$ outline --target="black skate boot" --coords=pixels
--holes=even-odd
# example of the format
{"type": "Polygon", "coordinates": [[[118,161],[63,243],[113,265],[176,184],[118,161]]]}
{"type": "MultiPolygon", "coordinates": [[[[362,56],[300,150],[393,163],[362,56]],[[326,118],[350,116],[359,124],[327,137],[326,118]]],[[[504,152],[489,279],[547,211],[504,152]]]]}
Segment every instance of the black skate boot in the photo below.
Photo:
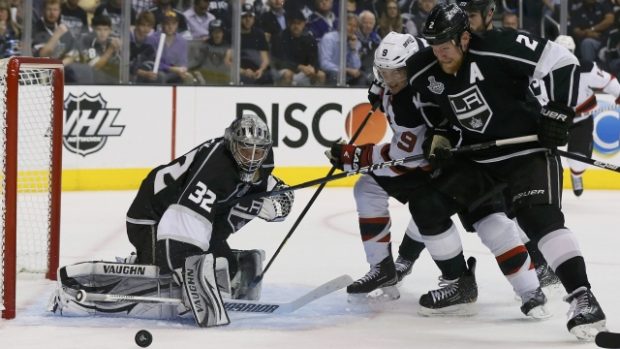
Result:
{"type": "Polygon", "coordinates": [[[562,282],[547,263],[540,265],[536,267],[536,275],[540,283],[540,287],[545,288],[551,288],[556,289],[563,290],[562,282]]]}
{"type": "Polygon", "coordinates": [[[473,306],[477,299],[478,292],[475,277],[476,258],[470,257],[467,261],[468,269],[461,277],[455,280],[446,280],[440,277],[439,289],[430,291],[426,294],[422,295],[419,302],[420,306],[418,313],[424,316],[446,315],[467,316],[475,315],[475,310],[473,306]]]}
{"type": "Polygon", "coordinates": [[[537,289],[528,293],[522,297],[522,305],[520,308],[523,313],[527,316],[540,320],[546,319],[552,316],[545,306],[547,299],[545,295],[539,286],[537,289]]]}
{"type": "Polygon", "coordinates": [[[583,178],[580,176],[571,175],[572,188],[573,188],[574,195],[578,197],[582,195],[583,191],[583,178]]]}
{"type": "Polygon", "coordinates": [[[605,322],[606,324],[606,318],[599,304],[591,291],[585,287],[579,287],[563,299],[570,304],[570,309],[568,313],[568,320],[567,325],[568,331],[581,340],[593,341],[598,332],[602,331],[606,331],[605,322]]]}
{"type": "Polygon", "coordinates": [[[394,262],[391,254],[376,265],[371,266],[370,270],[366,275],[349,285],[346,290],[349,295],[348,299],[350,303],[367,303],[375,301],[395,300],[401,297],[396,287],[397,280],[398,281],[394,262]]]}
{"type": "Polygon", "coordinates": [[[396,274],[397,276],[398,282],[401,282],[404,278],[406,276],[410,274],[414,262],[399,255],[396,260],[395,263],[396,274]]]}

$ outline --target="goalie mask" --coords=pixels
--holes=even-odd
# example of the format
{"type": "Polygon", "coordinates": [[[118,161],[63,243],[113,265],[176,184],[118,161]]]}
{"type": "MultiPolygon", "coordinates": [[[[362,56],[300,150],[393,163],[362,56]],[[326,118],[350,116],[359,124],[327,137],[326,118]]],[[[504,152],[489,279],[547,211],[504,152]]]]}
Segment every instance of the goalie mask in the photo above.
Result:
{"type": "Polygon", "coordinates": [[[374,62],[373,71],[377,80],[381,81],[389,88],[392,93],[397,93],[407,85],[407,80],[406,61],[420,49],[418,44],[414,37],[409,34],[403,34],[391,32],[384,37],[375,51],[374,56],[374,62]]]}
{"type": "Polygon", "coordinates": [[[252,115],[243,115],[242,117],[235,120],[225,131],[224,137],[227,148],[232,155],[239,168],[241,180],[246,183],[252,183],[256,173],[267,156],[272,145],[270,134],[267,126],[258,116],[252,115]]]}

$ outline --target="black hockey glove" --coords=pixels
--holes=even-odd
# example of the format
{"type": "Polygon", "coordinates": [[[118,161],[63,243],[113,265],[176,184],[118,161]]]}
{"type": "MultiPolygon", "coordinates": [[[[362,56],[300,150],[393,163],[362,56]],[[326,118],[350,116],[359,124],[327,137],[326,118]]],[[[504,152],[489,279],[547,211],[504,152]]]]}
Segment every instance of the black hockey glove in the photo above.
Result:
{"type": "Polygon", "coordinates": [[[546,106],[541,107],[541,115],[538,126],[538,136],[540,144],[549,148],[553,148],[567,144],[569,137],[569,132],[575,113],[573,109],[565,105],[551,101],[546,106]]]}
{"type": "Polygon", "coordinates": [[[382,101],[384,92],[384,86],[382,82],[377,79],[374,79],[374,80],[371,84],[368,90],[368,99],[370,103],[374,106],[377,102],[382,112],[383,111],[383,105],[382,101]]]}
{"type": "Polygon", "coordinates": [[[425,158],[427,159],[434,170],[447,167],[453,163],[454,159],[451,151],[452,147],[451,141],[448,137],[447,131],[436,129],[426,134],[427,136],[422,146],[425,158]]]}

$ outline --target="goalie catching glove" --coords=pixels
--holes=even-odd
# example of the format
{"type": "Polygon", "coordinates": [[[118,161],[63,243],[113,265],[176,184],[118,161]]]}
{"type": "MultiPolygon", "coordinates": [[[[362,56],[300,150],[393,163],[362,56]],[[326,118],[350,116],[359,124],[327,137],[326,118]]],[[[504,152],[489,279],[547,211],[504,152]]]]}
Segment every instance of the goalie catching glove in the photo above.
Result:
{"type": "Polygon", "coordinates": [[[363,167],[366,167],[372,164],[372,160],[373,144],[368,144],[357,146],[339,142],[332,144],[330,150],[324,152],[334,167],[344,171],[356,171],[363,167]]]}
{"type": "Polygon", "coordinates": [[[551,101],[546,106],[541,107],[541,116],[539,120],[538,131],[538,139],[542,146],[553,148],[567,144],[569,137],[569,132],[575,113],[573,109],[565,105],[551,101]]]}
{"type": "MultiPolygon", "coordinates": [[[[293,190],[264,198],[258,217],[259,217],[269,222],[278,222],[282,221],[290,214],[294,200],[294,193],[293,190]]],[[[278,178],[274,176],[269,176],[268,182],[267,191],[280,190],[289,187],[288,185],[278,178]]]]}

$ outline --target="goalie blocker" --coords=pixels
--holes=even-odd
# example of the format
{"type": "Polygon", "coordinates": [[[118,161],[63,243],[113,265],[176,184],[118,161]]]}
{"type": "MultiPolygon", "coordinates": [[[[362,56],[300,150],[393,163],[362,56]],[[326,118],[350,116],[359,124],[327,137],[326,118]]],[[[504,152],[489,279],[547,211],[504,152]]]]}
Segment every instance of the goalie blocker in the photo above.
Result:
{"type": "Polygon", "coordinates": [[[231,281],[228,271],[228,261],[224,258],[215,258],[210,254],[192,256],[187,258],[182,269],[174,271],[177,274],[159,274],[159,267],[151,265],[129,264],[98,261],[94,262],[84,262],[62,267],[58,271],[58,287],[50,298],[48,310],[66,316],[91,316],[96,315],[134,317],[152,319],[169,319],[193,317],[199,327],[209,327],[230,324],[223,298],[254,300],[259,299],[261,287],[250,288],[249,283],[261,270],[265,252],[258,250],[247,251],[233,250],[239,266],[238,270],[231,281]],[[85,292],[99,296],[108,295],[122,295],[127,296],[114,302],[82,299],[81,295],[85,292]],[[176,303],[152,303],[136,300],[131,297],[144,297],[175,298],[181,300],[176,303]],[[182,283],[176,281],[181,277],[182,283]]]}

